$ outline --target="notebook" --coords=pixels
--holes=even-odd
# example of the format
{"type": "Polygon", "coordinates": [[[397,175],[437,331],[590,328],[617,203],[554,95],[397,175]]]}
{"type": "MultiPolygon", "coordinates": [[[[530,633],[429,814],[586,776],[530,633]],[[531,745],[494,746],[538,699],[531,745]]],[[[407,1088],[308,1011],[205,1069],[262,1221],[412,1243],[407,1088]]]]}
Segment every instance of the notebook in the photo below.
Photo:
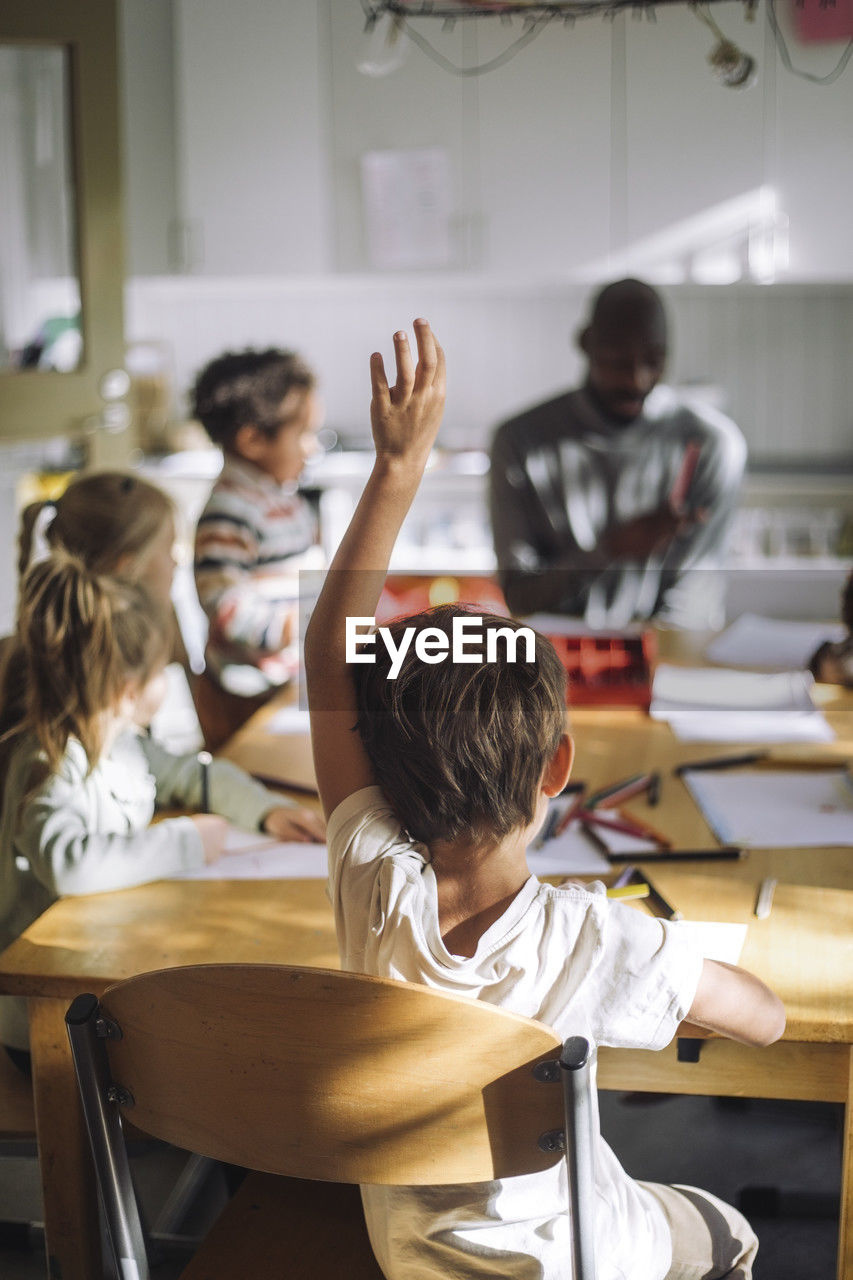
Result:
{"type": "Polygon", "coordinates": [[[683,778],[713,831],[722,842],[746,847],[781,848],[836,846],[853,846],[853,790],[845,769],[809,770],[781,770],[755,770],[686,772],[683,778]]]}
{"type": "Polygon", "coordinates": [[[660,663],[655,673],[650,714],[655,719],[667,721],[679,740],[744,743],[830,741],[836,736],[822,714],[816,710],[810,694],[814,680],[808,672],[790,671],[768,674],[718,668],[689,668],[660,663]]]}
{"type": "Polygon", "coordinates": [[[840,623],[826,623],[769,618],[747,612],[738,617],[728,628],[713,640],[706,650],[708,661],[729,666],[781,671],[804,669],[815,651],[824,641],[839,642],[847,633],[840,623]]]}

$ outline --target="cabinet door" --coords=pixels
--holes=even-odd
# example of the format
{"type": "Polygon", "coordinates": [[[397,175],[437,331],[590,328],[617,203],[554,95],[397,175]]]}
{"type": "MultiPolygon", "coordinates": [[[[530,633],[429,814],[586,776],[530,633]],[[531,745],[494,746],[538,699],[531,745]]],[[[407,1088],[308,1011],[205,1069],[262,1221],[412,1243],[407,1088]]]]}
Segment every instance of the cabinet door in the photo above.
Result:
{"type": "Polygon", "coordinates": [[[3,0],[0,14],[0,224],[0,440],[42,439],[59,435],[84,440],[91,464],[121,463],[133,446],[126,397],[128,385],[123,369],[123,253],[117,77],[117,0],[3,0]]]}

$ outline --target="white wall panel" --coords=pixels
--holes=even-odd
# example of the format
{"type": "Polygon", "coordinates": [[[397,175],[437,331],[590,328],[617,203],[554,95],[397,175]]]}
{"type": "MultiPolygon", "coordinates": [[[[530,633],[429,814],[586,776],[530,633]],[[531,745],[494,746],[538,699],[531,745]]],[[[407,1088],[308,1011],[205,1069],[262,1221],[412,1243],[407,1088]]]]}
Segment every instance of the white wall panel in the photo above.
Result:
{"type": "MultiPolygon", "coordinates": [[[[453,447],[483,447],[497,421],[576,382],[583,366],[572,342],[585,313],[587,289],[577,284],[545,288],[493,281],[410,276],[392,280],[358,277],[298,281],[290,279],[137,279],[128,288],[128,332],[132,338],[161,337],[172,345],[178,391],[184,390],[201,364],[225,348],[272,343],[298,347],[319,371],[330,424],[350,437],[367,438],[368,356],[378,346],[390,361],[390,334],[422,313],[431,320],[449,355],[449,389],[443,441],[453,447]]],[[[818,467],[823,459],[853,452],[853,285],[707,288],[680,286],[667,290],[672,319],[673,346],[669,377],[672,382],[705,384],[720,389],[723,407],[742,427],[754,458],[801,458],[818,467]]]]}

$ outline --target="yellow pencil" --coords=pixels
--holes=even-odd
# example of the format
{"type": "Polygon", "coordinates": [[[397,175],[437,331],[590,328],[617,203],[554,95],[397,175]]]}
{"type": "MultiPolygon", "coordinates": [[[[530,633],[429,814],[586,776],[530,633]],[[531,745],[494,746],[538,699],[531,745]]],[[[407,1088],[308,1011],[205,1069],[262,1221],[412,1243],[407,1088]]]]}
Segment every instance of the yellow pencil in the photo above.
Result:
{"type": "Polygon", "coordinates": [[[643,882],[637,882],[624,885],[611,887],[607,889],[607,897],[613,899],[625,900],[626,899],[638,899],[648,897],[650,892],[649,885],[643,882]]]}

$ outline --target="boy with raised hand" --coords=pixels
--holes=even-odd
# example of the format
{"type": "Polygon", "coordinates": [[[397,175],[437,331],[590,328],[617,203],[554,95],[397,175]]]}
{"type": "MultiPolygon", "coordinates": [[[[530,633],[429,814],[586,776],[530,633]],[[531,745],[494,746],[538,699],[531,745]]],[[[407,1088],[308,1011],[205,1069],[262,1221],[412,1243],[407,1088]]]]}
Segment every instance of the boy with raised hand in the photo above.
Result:
{"type": "MultiPolygon", "coordinates": [[[[562,1038],[579,1033],[600,1044],[657,1049],[667,1044],[685,1021],[756,1046],[773,1042],[784,1030],[784,1008],[769,988],[744,970],[702,959],[678,928],[577,885],[542,885],[528,871],[525,851],[544,820],[549,797],[562,790],[570,771],[574,745],[565,730],[565,675],[549,642],[536,636],[534,659],[509,643],[517,624],[486,616],[480,623],[493,658],[452,660],[453,623],[471,615],[449,607],[392,624],[381,643],[360,645],[355,665],[347,665],[347,620],[373,616],[397,534],[417,489],[441,420],[445,383],[444,357],[425,320],[417,320],[418,367],[414,369],[405,333],[395,333],[396,383],[389,388],[380,354],[370,357],[375,465],[319,598],[306,636],[305,655],[317,781],[328,821],[330,886],[343,968],[425,984],[489,1001],[550,1024],[562,1038]]],[[[544,1173],[484,1184],[440,1187],[363,1187],[362,1194],[372,1246],[388,1280],[444,1280],[448,1276],[568,1280],[571,1265],[565,1170],[562,1163],[544,1173]]],[[[749,1280],[758,1242],[741,1214],[703,1191],[633,1182],[601,1138],[596,1151],[596,1241],[598,1280],[749,1280]]]]}

